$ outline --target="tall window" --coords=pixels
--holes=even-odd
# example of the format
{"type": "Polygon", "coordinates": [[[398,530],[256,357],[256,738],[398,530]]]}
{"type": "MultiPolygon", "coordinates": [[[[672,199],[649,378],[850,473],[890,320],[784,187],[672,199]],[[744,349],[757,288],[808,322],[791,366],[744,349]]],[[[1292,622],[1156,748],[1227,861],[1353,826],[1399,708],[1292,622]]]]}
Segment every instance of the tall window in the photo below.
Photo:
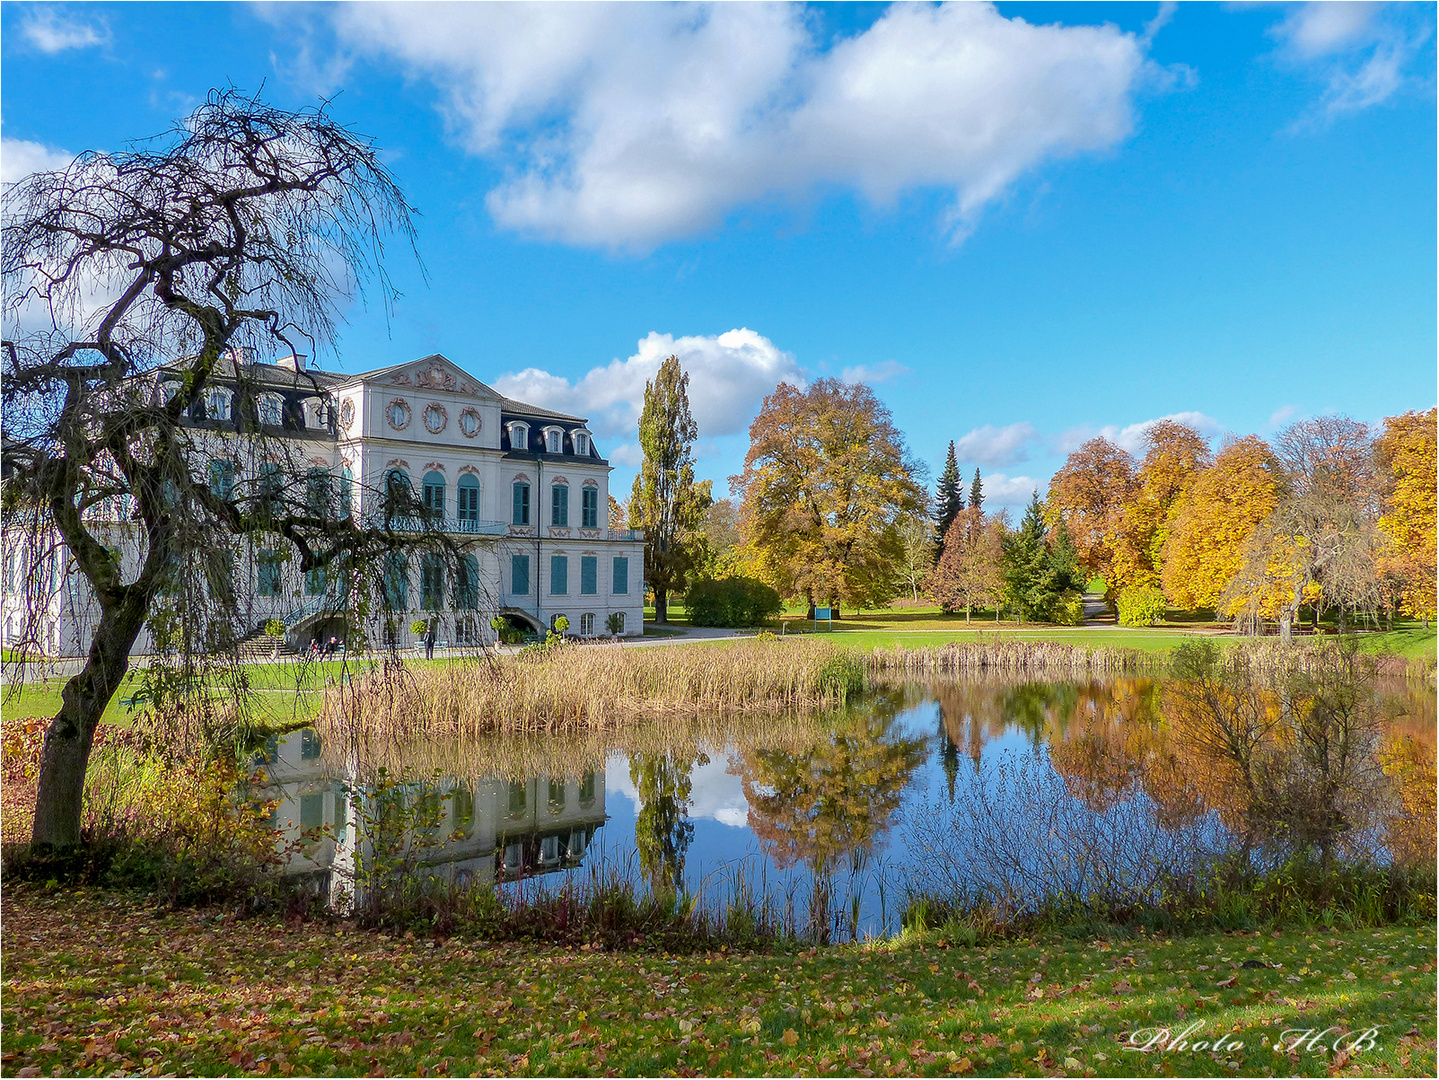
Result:
{"type": "Polygon", "coordinates": [[[550,579],[550,595],[564,595],[568,593],[567,573],[568,563],[567,556],[554,554],[551,558],[550,579]]]}
{"type": "Polygon", "coordinates": [[[421,607],[430,611],[438,610],[443,604],[444,563],[442,556],[437,553],[428,553],[421,557],[421,607]]]}
{"type": "Polygon", "coordinates": [[[257,592],[259,596],[272,597],[280,596],[281,591],[281,564],[278,551],[270,549],[263,549],[258,552],[257,571],[257,592]]]}
{"type": "Polygon", "coordinates": [[[208,418],[215,420],[229,420],[231,416],[231,395],[228,390],[216,387],[208,391],[205,400],[205,407],[208,418]]]}
{"type": "Polygon", "coordinates": [[[435,471],[425,473],[423,480],[423,502],[426,512],[432,517],[443,520],[444,514],[445,490],[445,480],[442,474],[435,471]]]}
{"type": "Polygon", "coordinates": [[[550,429],[545,432],[547,453],[558,454],[562,452],[562,433],[554,429],[550,429]]]}
{"type": "Polygon", "coordinates": [[[306,501],[308,513],[314,517],[325,518],[329,516],[330,504],[330,476],[328,470],[323,468],[310,468],[307,474],[306,501]]]}
{"type": "Polygon", "coordinates": [[[477,478],[471,474],[465,474],[459,478],[457,489],[456,511],[458,520],[462,523],[478,523],[479,487],[477,478]]]}
{"type": "Polygon", "coordinates": [[[348,519],[352,513],[353,489],[353,473],[349,466],[344,466],[341,471],[339,489],[339,509],[341,519],[348,519]]]}
{"type": "Polygon", "coordinates": [[[579,456],[589,456],[590,453],[588,436],[583,433],[574,433],[572,436],[575,454],[579,456]]]}
{"type": "Polygon", "coordinates": [[[388,472],[385,481],[385,511],[387,522],[398,515],[410,499],[412,491],[408,474],[403,469],[395,468],[388,472]]]}
{"type": "Polygon", "coordinates": [[[281,493],[283,484],[280,466],[273,462],[262,462],[259,468],[258,491],[261,503],[264,508],[273,512],[281,493]]]}
{"type": "Polygon", "coordinates": [[[581,556],[581,586],[580,591],[582,595],[595,595],[597,591],[597,567],[598,561],[597,556],[581,556]]]}
{"type": "Polygon", "coordinates": [[[282,424],[283,400],[279,395],[266,393],[261,396],[258,403],[258,412],[259,422],[264,425],[278,426],[282,424]]]}
{"type": "Polygon", "coordinates": [[[218,459],[210,461],[210,489],[217,498],[229,502],[233,497],[236,472],[236,467],[233,461],[218,459]]]}
{"type": "Polygon", "coordinates": [[[479,573],[477,556],[472,555],[463,555],[458,562],[454,601],[456,609],[467,610],[476,610],[478,606],[478,595],[479,573]]]}
{"type": "Polygon", "coordinates": [[[512,523],[516,525],[530,525],[530,486],[527,482],[516,481],[513,486],[513,506],[512,523]]]}
{"type": "Polygon", "coordinates": [[[305,589],[308,596],[322,595],[326,590],[326,572],[324,566],[317,566],[306,572],[305,577],[305,589]]]}
{"type": "Polygon", "coordinates": [[[511,566],[511,593],[515,595],[529,595],[529,555],[512,555],[511,566]]]}
{"type": "Polygon", "coordinates": [[[598,488],[593,486],[584,486],[582,490],[582,516],[581,527],[589,529],[598,528],[598,488]]]}
{"type": "Polygon", "coordinates": [[[551,526],[568,526],[568,488],[566,484],[557,483],[552,486],[552,505],[551,526]]]}
{"type": "Polygon", "coordinates": [[[615,557],[613,563],[613,581],[612,593],[619,595],[628,595],[628,557],[615,557]]]}
{"type": "Polygon", "coordinates": [[[393,610],[405,610],[409,607],[408,594],[408,558],[403,552],[391,552],[386,556],[384,589],[386,603],[393,610]]]}
{"type": "Polygon", "coordinates": [[[526,425],[517,423],[510,426],[511,446],[512,450],[528,450],[528,429],[526,425]]]}
{"type": "Polygon", "coordinates": [[[591,612],[581,614],[580,625],[580,636],[593,636],[595,623],[595,614],[591,612]]]}

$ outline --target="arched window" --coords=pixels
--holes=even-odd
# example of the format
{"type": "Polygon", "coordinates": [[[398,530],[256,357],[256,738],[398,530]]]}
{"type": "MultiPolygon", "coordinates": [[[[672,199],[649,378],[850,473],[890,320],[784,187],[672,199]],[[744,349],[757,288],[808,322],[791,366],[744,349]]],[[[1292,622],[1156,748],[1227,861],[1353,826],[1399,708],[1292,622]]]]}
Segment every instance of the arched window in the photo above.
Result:
{"type": "Polygon", "coordinates": [[[236,466],[233,461],[222,459],[215,459],[210,462],[209,474],[209,485],[212,492],[217,498],[229,502],[233,497],[236,473],[236,466]]]}
{"type": "Polygon", "coordinates": [[[457,567],[457,575],[454,598],[456,608],[462,610],[476,610],[478,606],[479,574],[478,559],[473,555],[461,555],[457,567]]]}
{"type": "Polygon", "coordinates": [[[281,467],[277,463],[268,461],[260,463],[258,479],[258,494],[263,508],[272,512],[276,510],[283,486],[281,467]]]}
{"type": "Polygon", "coordinates": [[[283,408],[283,400],[278,394],[266,393],[261,395],[258,402],[258,414],[259,422],[263,425],[281,426],[282,422],[283,408]]]}
{"type": "Polygon", "coordinates": [[[423,500],[425,508],[428,514],[437,519],[443,519],[444,515],[445,491],[445,480],[443,475],[436,471],[431,471],[426,473],[423,479],[423,500]]]}
{"type": "Polygon", "coordinates": [[[426,610],[437,611],[443,604],[444,582],[444,564],[442,556],[436,553],[426,553],[421,560],[421,607],[426,610]]]}
{"type": "Polygon", "coordinates": [[[460,476],[457,486],[456,514],[462,529],[468,524],[477,524],[479,519],[479,480],[471,473],[460,476]]]}
{"type": "Polygon", "coordinates": [[[387,473],[385,484],[385,511],[387,522],[391,520],[405,509],[412,498],[413,492],[408,474],[402,468],[394,468],[387,473]]]}
{"type": "Polygon", "coordinates": [[[563,433],[561,429],[555,428],[547,428],[544,433],[545,437],[545,444],[546,452],[552,454],[560,454],[562,451],[563,439],[563,433]]]}
{"type": "Polygon", "coordinates": [[[574,447],[574,453],[579,456],[585,457],[589,456],[590,452],[589,435],[584,432],[577,431],[572,433],[572,439],[574,447]]]}
{"type": "Polygon", "coordinates": [[[582,808],[589,808],[595,801],[597,787],[596,782],[596,776],[593,769],[585,773],[581,781],[579,789],[579,803],[582,808]]]}
{"type": "Polygon", "coordinates": [[[386,558],[384,591],[386,604],[393,610],[402,611],[408,609],[408,559],[403,552],[390,552],[386,558]]]}
{"type": "Polygon", "coordinates": [[[511,449],[521,451],[528,449],[528,425],[516,422],[510,425],[510,437],[511,449]]]}
{"type": "Polygon", "coordinates": [[[327,519],[330,515],[330,501],[331,495],[329,471],[321,466],[308,469],[306,487],[306,505],[309,516],[327,519]]]}
{"type": "Polygon", "coordinates": [[[552,503],[551,526],[568,527],[568,485],[564,483],[554,483],[552,487],[552,503]]]}
{"type": "Polygon", "coordinates": [[[551,814],[557,815],[563,812],[566,802],[566,785],[562,779],[550,778],[548,788],[548,809],[551,814]]]}
{"type": "Polygon", "coordinates": [[[207,391],[205,402],[206,415],[210,420],[227,420],[231,419],[232,399],[229,389],[214,387],[207,391]]]}

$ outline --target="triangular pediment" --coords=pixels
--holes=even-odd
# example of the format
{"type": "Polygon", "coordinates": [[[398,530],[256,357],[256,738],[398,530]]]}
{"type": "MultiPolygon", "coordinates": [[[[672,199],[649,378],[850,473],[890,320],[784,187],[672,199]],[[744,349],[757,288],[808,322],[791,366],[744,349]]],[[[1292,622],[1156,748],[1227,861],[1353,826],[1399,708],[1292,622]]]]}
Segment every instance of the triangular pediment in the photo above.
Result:
{"type": "Polygon", "coordinates": [[[420,359],[367,373],[359,377],[368,384],[389,387],[409,387],[422,390],[450,392],[478,399],[502,400],[502,396],[492,388],[472,376],[442,354],[434,354],[420,359]]]}

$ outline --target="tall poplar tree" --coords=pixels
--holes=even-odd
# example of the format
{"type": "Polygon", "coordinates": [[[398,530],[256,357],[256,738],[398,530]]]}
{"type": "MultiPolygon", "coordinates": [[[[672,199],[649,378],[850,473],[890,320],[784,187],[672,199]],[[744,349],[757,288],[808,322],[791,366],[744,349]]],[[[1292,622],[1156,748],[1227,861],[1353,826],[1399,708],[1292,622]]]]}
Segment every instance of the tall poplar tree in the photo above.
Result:
{"type": "Polygon", "coordinates": [[[646,544],[645,582],[655,593],[656,622],[667,623],[668,593],[683,590],[699,549],[698,538],[711,502],[710,481],[695,484],[692,446],[698,431],[690,410],[687,393],[689,375],[683,372],[677,357],[672,355],[663,362],[654,380],[646,383],[643,409],[639,425],[639,441],[644,454],[643,466],[635,479],[629,506],[629,527],[644,531],[646,544]]]}
{"type": "Polygon", "coordinates": [[[955,451],[955,442],[951,440],[948,446],[946,462],[937,486],[934,524],[934,560],[936,564],[943,551],[945,538],[950,526],[964,507],[964,503],[955,451]]]}

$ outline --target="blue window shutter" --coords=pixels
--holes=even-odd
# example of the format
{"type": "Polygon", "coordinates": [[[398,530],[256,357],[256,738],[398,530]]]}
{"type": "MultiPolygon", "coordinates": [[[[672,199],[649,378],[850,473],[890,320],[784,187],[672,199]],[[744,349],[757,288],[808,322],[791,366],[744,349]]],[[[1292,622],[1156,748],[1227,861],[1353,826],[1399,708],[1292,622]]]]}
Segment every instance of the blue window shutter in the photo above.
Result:
{"type": "Polygon", "coordinates": [[[582,491],[582,519],[581,528],[598,528],[598,489],[593,487],[584,487],[582,491]]]}
{"type": "Polygon", "coordinates": [[[563,527],[568,525],[568,486],[561,484],[554,484],[552,488],[552,526],[559,526],[563,527]]]}
{"type": "Polygon", "coordinates": [[[519,595],[527,595],[529,591],[529,557],[525,555],[512,555],[512,586],[511,593],[519,595]]]}
{"type": "Polygon", "coordinates": [[[567,580],[567,556],[561,555],[552,555],[551,560],[550,580],[551,586],[550,591],[551,595],[564,595],[568,593],[567,580]]]}
{"type": "Polygon", "coordinates": [[[581,594],[588,595],[593,595],[597,593],[597,556],[581,556],[581,594]]]}
{"type": "Polygon", "coordinates": [[[613,587],[612,592],[617,595],[628,595],[628,557],[615,557],[613,567],[613,587]]]}
{"type": "Polygon", "coordinates": [[[529,484],[518,482],[513,485],[513,508],[512,523],[518,525],[529,525],[529,484]]]}

